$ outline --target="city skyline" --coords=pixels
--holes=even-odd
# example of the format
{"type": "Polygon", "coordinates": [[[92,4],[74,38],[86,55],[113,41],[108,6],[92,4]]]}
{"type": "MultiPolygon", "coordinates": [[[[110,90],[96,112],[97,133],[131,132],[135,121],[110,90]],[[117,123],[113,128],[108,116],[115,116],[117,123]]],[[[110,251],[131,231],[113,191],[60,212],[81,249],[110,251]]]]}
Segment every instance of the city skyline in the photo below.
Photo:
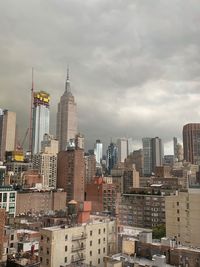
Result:
{"type": "Polygon", "coordinates": [[[143,137],[148,136],[152,137],[159,136],[165,144],[175,136],[182,140],[182,126],[190,122],[200,122],[200,115],[198,109],[200,61],[199,56],[199,35],[198,20],[200,8],[196,1],[161,1],[156,5],[149,2],[139,1],[94,1],[68,1],[60,3],[52,0],[47,6],[44,2],[41,6],[38,1],[16,3],[1,3],[1,33],[2,38],[0,46],[2,64],[3,68],[0,75],[1,83],[1,107],[16,112],[21,137],[29,124],[29,114],[31,79],[31,67],[35,68],[35,89],[48,91],[52,97],[51,118],[51,133],[55,134],[57,104],[63,92],[67,65],[70,64],[72,87],[78,108],[79,129],[86,137],[87,148],[91,148],[95,140],[99,138],[108,145],[111,137],[131,137],[135,140],[139,140],[143,137]],[[23,98],[18,97],[20,92],[23,98]]]}

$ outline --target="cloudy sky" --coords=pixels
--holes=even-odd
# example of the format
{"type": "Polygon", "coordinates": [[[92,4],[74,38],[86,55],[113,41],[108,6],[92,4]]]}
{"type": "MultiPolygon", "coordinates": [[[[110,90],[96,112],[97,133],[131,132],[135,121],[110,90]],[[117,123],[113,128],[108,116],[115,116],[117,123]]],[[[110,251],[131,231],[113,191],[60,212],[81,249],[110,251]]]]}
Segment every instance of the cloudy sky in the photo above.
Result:
{"type": "Polygon", "coordinates": [[[200,122],[200,0],[50,0],[8,0],[0,2],[0,107],[17,112],[18,128],[19,135],[23,136],[29,123],[31,76],[31,67],[35,68],[35,90],[47,90],[51,95],[51,132],[55,133],[57,103],[64,90],[67,66],[69,63],[71,85],[78,105],[79,121],[79,131],[85,134],[87,147],[91,147],[96,139],[101,138],[106,144],[113,138],[126,136],[132,137],[135,141],[135,149],[143,136],[151,137],[158,136],[164,140],[167,153],[171,152],[171,139],[175,136],[181,139],[182,126],[187,122],[200,122]]]}

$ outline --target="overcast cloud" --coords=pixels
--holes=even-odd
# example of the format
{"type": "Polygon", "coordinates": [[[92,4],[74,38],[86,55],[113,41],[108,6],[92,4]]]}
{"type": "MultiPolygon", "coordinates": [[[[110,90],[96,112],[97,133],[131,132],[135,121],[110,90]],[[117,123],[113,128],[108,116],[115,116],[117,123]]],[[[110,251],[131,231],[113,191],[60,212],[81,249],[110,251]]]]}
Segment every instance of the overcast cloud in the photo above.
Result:
{"type": "Polygon", "coordinates": [[[50,0],[7,0],[0,2],[0,107],[17,112],[19,135],[23,136],[29,124],[29,114],[31,79],[31,66],[35,68],[35,90],[47,90],[51,95],[51,132],[55,134],[57,104],[64,91],[67,63],[70,67],[70,77],[72,89],[78,105],[79,121],[79,131],[85,134],[87,142],[87,148],[92,147],[95,140],[100,138],[107,144],[111,138],[127,136],[132,137],[135,141],[135,149],[142,137],[147,136],[151,137],[158,136],[162,138],[166,144],[166,152],[170,151],[170,142],[174,135],[181,139],[182,126],[189,122],[200,122],[200,0],[50,0]]]}

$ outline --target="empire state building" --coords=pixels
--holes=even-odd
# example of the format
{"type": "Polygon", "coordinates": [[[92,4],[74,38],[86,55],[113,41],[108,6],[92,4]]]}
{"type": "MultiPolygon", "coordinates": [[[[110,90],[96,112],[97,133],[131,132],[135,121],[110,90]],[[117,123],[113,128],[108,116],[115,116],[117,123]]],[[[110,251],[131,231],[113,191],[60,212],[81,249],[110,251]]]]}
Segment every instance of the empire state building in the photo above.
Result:
{"type": "Polygon", "coordinates": [[[63,95],[61,96],[60,101],[58,105],[57,120],[57,138],[59,142],[59,151],[61,151],[66,150],[67,144],[68,143],[70,139],[74,139],[76,134],[77,134],[77,105],[76,105],[74,97],[71,92],[69,76],[69,69],[67,72],[67,77],[65,87],[65,91],[63,95]]]}

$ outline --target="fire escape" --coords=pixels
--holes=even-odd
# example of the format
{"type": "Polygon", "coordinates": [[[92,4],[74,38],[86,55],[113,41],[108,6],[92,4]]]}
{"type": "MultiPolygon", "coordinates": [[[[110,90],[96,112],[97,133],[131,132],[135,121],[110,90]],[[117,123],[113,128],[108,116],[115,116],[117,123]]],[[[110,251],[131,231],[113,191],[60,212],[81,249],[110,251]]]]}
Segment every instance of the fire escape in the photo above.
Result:
{"type": "Polygon", "coordinates": [[[85,260],[85,255],[84,251],[86,247],[84,242],[87,236],[86,235],[83,231],[81,234],[72,236],[72,253],[73,253],[72,257],[71,262],[74,263],[80,262],[85,260]]]}

